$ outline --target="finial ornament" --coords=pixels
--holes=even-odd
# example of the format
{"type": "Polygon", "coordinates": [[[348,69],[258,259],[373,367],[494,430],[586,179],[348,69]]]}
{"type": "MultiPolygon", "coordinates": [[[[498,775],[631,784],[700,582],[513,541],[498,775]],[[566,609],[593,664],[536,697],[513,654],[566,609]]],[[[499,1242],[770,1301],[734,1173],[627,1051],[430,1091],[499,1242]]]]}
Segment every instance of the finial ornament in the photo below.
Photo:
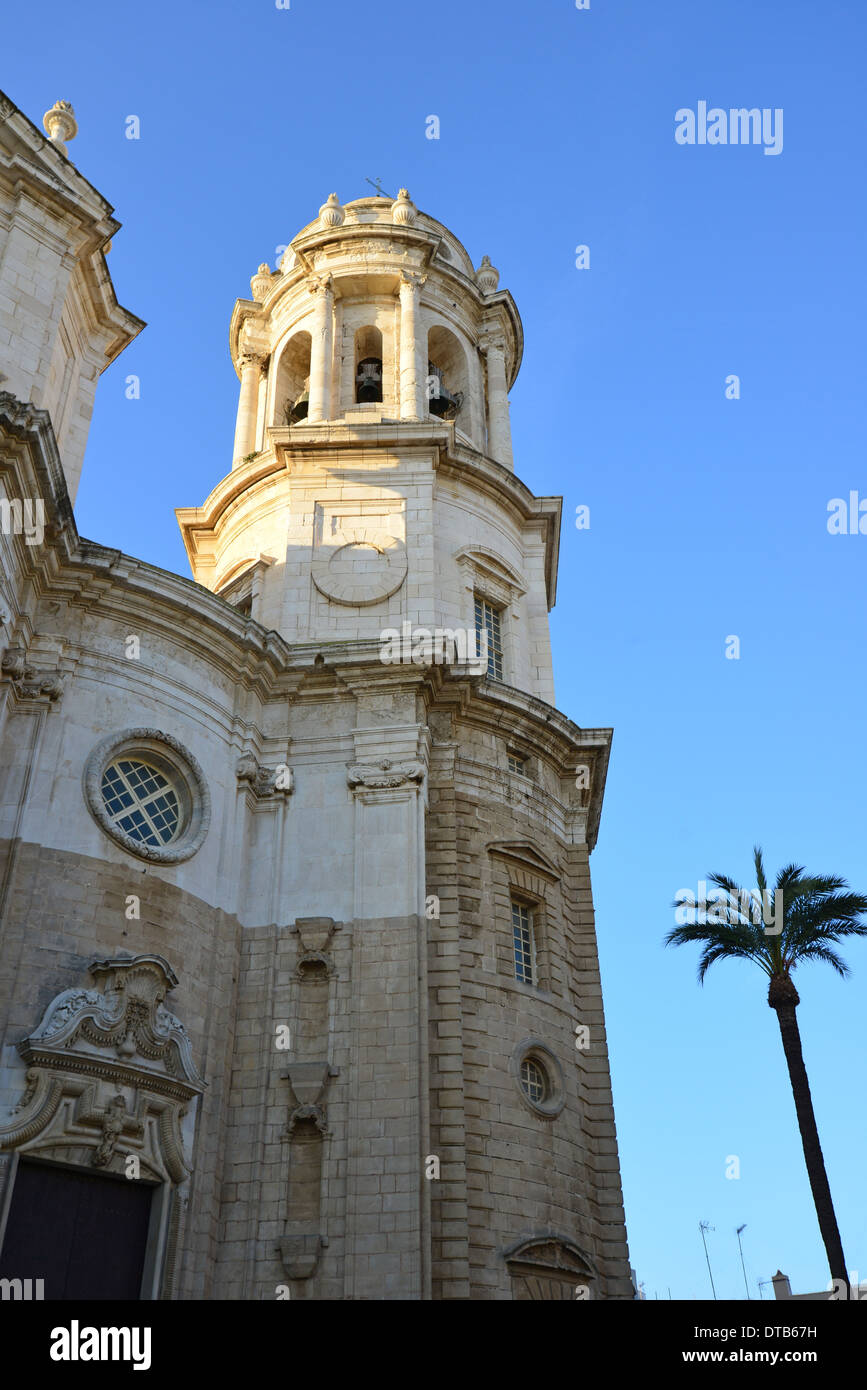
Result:
{"type": "Polygon", "coordinates": [[[69,101],[59,100],[43,115],[43,125],[50,139],[62,154],[67,155],[65,141],[73,139],[78,134],[78,127],[73,107],[69,101]]]}
{"type": "Polygon", "coordinates": [[[499,271],[492,264],[488,256],[484,255],[476,274],[476,281],[483,293],[488,294],[492,293],[497,289],[499,281],[499,271]]]}
{"type": "Polygon", "coordinates": [[[271,286],[273,277],[270,268],[267,263],[261,263],[258,268],[256,273],[251,280],[251,290],[254,300],[261,302],[266,298],[271,286]]]}
{"type": "Polygon", "coordinates": [[[335,192],[332,192],[319,211],[319,219],[322,227],[338,227],[343,224],[345,217],[344,211],[335,192]]]}
{"type": "Polygon", "coordinates": [[[391,204],[391,213],[393,222],[398,225],[412,225],[417,215],[417,209],[411,200],[407,188],[400,188],[397,199],[391,204]]]}

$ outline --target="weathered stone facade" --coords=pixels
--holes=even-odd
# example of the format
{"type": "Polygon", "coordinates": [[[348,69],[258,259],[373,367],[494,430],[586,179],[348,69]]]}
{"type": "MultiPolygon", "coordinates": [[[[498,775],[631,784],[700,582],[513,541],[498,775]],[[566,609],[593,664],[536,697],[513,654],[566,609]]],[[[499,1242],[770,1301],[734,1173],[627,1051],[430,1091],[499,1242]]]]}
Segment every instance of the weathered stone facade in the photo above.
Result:
{"type": "MultiPolygon", "coordinates": [[[[588,861],[599,823],[611,731],[580,729],[554,708],[547,612],[555,598],[560,499],[534,497],[514,474],[506,394],[520,367],[519,313],[487,257],[476,272],[459,241],[402,194],[396,199],[328,200],[274,271],[261,266],[232,317],[231,344],[241,389],[232,469],[202,506],[178,512],[196,583],[79,538],[69,500],[77,445],[62,438],[36,374],[0,396],[0,499],[43,499],[46,531],[39,543],[12,526],[0,539],[0,1238],[22,1259],[28,1232],[15,1196],[21,1173],[48,1184],[70,1170],[150,1185],[148,1240],[142,1255],[143,1298],[446,1299],[631,1298],[588,861]],[[490,648],[438,657],[423,644],[386,657],[385,633],[488,633],[490,648]]],[[[52,172],[68,160],[12,107],[0,145],[4,160],[26,139],[52,172]]]]}

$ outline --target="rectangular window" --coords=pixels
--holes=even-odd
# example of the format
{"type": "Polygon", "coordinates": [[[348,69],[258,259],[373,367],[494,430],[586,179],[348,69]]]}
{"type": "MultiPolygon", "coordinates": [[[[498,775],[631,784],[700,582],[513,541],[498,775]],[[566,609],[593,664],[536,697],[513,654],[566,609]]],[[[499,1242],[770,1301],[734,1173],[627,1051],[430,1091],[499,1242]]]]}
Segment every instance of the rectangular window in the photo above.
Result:
{"type": "Polygon", "coordinates": [[[518,755],[508,752],[508,767],[510,772],[526,775],[526,760],[518,755]]]}
{"type": "Polygon", "coordinates": [[[513,932],[515,967],[515,976],[518,981],[532,985],[535,981],[535,951],[532,910],[525,904],[513,900],[511,904],[513,932]]]}
{"type": "MultiPolygon", "coordinates": [[[[503,656],[501,634],[501,612],[485,600],[475,596],[475,629],[478,641],[481,645],[481,633],[485,632],[487,640],[488,662],[487,675],[499,680],[503,680],[503,656]]],[[[480,644],[478,649],[481,653],[482,648],[480,644]]]]}

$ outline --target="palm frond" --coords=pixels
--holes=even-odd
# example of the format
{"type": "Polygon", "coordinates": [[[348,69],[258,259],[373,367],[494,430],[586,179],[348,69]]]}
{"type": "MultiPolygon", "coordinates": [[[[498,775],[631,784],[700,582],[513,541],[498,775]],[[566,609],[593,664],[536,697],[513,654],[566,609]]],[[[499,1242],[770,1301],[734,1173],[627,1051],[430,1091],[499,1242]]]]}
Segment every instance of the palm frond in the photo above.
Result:
{"type": "Polygon", "coordinates": [[[846,879],[838,875],[807,874],[803,866],[792,861],[777,872],[774,889],[769,891],[761,848],[755,845],[753,853],[757,890],[745,890],[731,876],[718,872],[708,874],[706,882],[723,895],[725,900],[693,904],[675,903],[675,907],[689,907],[698,914],[696,921],[674,927],[665,938],[665,946],[695,943],[702,946],[697,973],[701,983],[712,963],[728,957],[754,960],[768,975],[788,974],[802,961],[816,960],[829,964],[843,977],[850,969],[832,946],[846,937],[867,937],[867,896],[851,890],[846,879]],[[765,910],[773,903],[773,913],[769,919],[765,910]]]}

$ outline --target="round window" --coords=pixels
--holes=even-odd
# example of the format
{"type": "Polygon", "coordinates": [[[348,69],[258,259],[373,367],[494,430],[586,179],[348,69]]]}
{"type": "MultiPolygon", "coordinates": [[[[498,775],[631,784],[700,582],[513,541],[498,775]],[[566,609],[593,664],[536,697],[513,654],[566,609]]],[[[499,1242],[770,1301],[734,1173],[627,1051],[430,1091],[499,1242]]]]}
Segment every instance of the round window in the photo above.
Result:
{"type": "Polygon", "coordinates": [[[158,768],[134,758],[121,758],[111,763],[103,774],[101,788],[104,806],[113,824],[141,843],[156,847],[164,846],[176,839],[181,830],[181,803],[175,786],[158,768]]]}
{"type": "Polygon", "coordinates": [[[545,1100],[548,1088],[546,1075],[541,1066],[533,1058],[525,1058],[521,1064],[520,1074],[521,1086],[529,1100],[535,1104],[539,1104],[545,1100]]]}
{"type": "Polygon", "coordinates": [[[547,1119],[555,1119],[564,1108],[566,1098],[563,1071],[559,1061],[550,1047],[540,1038],[528,1037],[516,1046],[511,1056],[510,1067],[512,1075],[525,1104],[538,1115],[547,1119]]]}
{"type": "Polygon", "coordinates": [[[103,740],[92,752],[85,770],[85,793],[89,809],[103,830],[127,851],[156,862],[179,862],[193,855],[204,840],[209,823],[210,801],[202,770],[192,754],[171,736],[153,729],[131,729],[103,740]]]}

